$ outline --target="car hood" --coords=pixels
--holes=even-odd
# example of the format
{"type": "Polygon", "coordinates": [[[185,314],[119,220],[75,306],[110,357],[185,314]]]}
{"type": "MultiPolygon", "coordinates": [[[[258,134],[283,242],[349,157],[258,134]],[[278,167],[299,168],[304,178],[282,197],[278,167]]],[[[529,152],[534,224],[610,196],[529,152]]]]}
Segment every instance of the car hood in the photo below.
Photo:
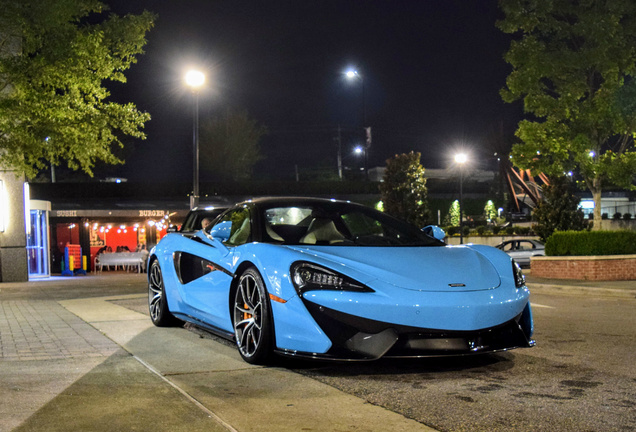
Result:
{"type": "Polygon", "coordinates": [[[488,290],[498,287],[501,283],[498,272],[490,261],[482,254],[465,246],[423,247],[358,247],[336,246],[295,246],[290,248],[329,262],[332,269],[356,278],[359,282],[370,284],[374,279],[406,289],[420,291],[438,291],[452,292],[488,290]]]}

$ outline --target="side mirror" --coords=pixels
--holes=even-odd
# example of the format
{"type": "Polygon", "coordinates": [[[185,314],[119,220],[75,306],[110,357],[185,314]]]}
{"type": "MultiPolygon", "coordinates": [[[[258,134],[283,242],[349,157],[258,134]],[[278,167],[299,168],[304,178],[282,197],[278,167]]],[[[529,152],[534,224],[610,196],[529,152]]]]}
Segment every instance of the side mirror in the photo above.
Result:
{"type": "Polygon", "coordinates": [[[232,221],[223,221],[213,226],[210,231],[210,235],[215,239],[224,242],[228,240],[230,236],[232,225],[232,221]]]}
{"type": "Polygon", "coordinates": [[[435,225],[431,225],[424,227],[422,230],[424,233],[441,241],[443,241],[446,236],[446,234],[443,229],[435,225]]]}

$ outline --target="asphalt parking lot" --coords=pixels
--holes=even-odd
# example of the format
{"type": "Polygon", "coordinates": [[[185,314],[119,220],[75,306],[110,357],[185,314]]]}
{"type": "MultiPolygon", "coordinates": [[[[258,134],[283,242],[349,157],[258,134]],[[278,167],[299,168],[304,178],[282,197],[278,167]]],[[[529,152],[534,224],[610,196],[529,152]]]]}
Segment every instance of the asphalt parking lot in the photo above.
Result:
{"type": "MultiPolygon", "coordinates": [[[[0,431],[62,431],[75,430],[98,431],[181,431],[289,431],[308,430],[335,431],[434,430],[406,415],[382,407],[341,389],[346,384],[335,374],[335,381],[312,379],[311,372],[297,373],[284,365],[272,367],[254,367],[242,361],[233,346],[195,331],[155,328],[148,319],[145,308],[146,290],[144,274],[112,273],[95,276],[60,278],[17,284],[0,284],[0,431]]],[[[603,290],[603,295],[633,299],[636,292],[633,282],[599,284],[554,282],[529,278],[535,292],[549,291],[585,292],[603,290]]]]}

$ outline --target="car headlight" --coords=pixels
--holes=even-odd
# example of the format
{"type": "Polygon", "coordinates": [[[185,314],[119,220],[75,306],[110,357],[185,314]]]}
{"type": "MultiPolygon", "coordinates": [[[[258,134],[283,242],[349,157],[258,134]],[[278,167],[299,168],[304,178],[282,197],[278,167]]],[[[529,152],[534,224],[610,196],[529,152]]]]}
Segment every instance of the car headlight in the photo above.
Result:
{"type": "Polygon", "coordinates": [[[513,260],[512,261],[512,266],[515,283],[516,288],[521,288],[526,285],[525,284],[525,277],[523,274],[521,267],[513,260]]]}
{"type": "Polygon", "coordinates": [[[314,264],[306,262],[296,262],[291,267],[291,275],[292,281],[299,295],[307,291],[316,290],[333,290],[363,292],[374,292],[372,289],[346,276],[324,267],[314,264]]]}

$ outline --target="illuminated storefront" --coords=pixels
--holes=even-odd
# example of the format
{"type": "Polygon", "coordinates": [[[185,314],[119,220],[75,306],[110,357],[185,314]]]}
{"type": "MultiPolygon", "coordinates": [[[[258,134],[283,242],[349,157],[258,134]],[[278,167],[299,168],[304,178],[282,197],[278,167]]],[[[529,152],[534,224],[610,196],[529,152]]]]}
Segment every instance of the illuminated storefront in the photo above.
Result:
{"type": "Polygon", "coordinates": [[[67,244],[80,245],[82,249],[82,255],[87,257],[86,270],[91,271],[97,254],[101,252],[134,251],[152,248],[166,234],[171,214],[168,210],[53,210],[51,214],[52,260],[54,273],[59,272],[64,253],[64,249],[67,244]]]}

